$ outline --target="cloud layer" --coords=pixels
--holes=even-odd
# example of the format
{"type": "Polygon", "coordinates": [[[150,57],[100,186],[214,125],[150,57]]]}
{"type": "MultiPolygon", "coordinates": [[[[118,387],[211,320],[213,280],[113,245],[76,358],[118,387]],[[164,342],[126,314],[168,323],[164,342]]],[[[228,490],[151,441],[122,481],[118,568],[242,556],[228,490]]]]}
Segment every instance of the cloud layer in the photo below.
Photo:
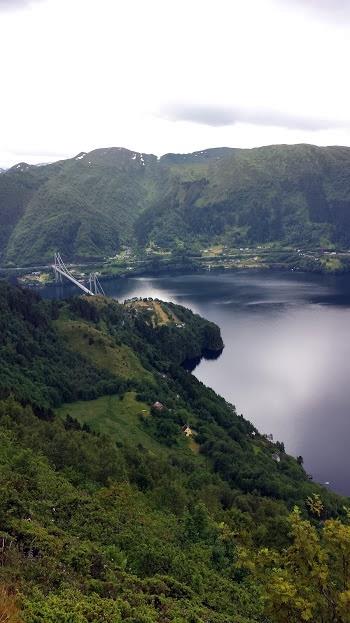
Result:
{"type": "Polygon", "coordinates": [[[0,0],[0,11],[13,11],[27,7],[36,2],[40,2],[42,0],[0,0]]]}
{"type": "Polygon", "coordinates": [[[240,123],[263,126],[280,127],[291,129],[315,131],[341,127],[346,127],[350,123],[336,119],[326,119],[314,117],[301,116],[279,111],[260,108],[210,106],[198,104],[188,104],[177,103],[168,105],[161,110],[160,115],[161,117],[171,121],[186,121],[215,127],[228,126],[234,125],[240,123]]]}
{"type": "Polygon", "coordinates": [[[322,19],[326,19],[339,22],[344,19],[350,17],[350,4],[349,0],[281,0],[286,6],[295,7],[310,14],[310,12],[322,19]]]}
{"type": "Polygon", "coordinates": [[[157,154],[198,151],[211,146],[249,147],[280,143],[350,144],[350,84],[347,78],[350,49],[350,19],[342,18],[343,11],[350,11],[350,0],[201,0],[199,21],[197,1],[179,0],[175,3],[154,0],[126,2],[105,0],[0,0],[0,16],[4,23],[0,39],[1,75],[2,95],[0,99],[0,166],[8,166],[20,160],[35,162],[73,154],[103,146],[125,146],[137,151],[157,154]]]}

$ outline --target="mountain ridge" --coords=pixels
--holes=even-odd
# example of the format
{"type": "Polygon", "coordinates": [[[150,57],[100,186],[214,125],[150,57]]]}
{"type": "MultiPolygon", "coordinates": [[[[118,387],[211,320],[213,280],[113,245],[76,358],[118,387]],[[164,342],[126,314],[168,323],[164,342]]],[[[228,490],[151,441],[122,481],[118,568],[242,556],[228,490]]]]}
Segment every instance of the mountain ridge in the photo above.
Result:
{"type": "Polygon", "coordinates": [[[69,259],[101,259],[115,255],[123,244],[135,249],[154,244],[167,250],[182,246],[222,243],[230,247],[256,243],[277,242],[287,245],[308,244],[325,247],[350,245],[350,148],[334,146],[326,147],[300,144],[296,145],[275,145],[250,149],[232,148],[214,148],[186,154],[165,154],[160,157],[123,148],[104,148],[79,153],[72,158],[40,166],[19,163],[1,174],[0,181],[0,260],[2,264],[29,264],[47,261],[57,248],[69,259]]]}

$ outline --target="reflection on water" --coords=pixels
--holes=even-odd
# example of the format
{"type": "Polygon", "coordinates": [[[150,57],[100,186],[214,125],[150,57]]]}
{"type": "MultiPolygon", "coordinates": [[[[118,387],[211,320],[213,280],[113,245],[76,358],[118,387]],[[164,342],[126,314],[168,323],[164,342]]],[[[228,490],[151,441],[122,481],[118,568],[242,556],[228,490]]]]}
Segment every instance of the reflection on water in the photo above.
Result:
{"type": "MultiPolygon", "coordinates": [[[[106,293],[120,300],[134,296],[150,296],[180,303],[218,324],[221,329],[225,345],[222,355],[216,360],[202,359],[194,372],[197,377],[231,402],[264,433],[273,433],[275,440],[283,440],[289,453],[303,456],[306,469],[320,482],[328,481],[335,490],[350,494],[350,388],[348,368],[350,357],[350,276],[329,277],[288,273],[262,273],[242,271],[235,273],[193,275],[155,278],[121,279],[104,283],[106,293]]],[[[64,288],[65,296],[75,290],[64,288]]],[[[48,289],[45,294],[53,294],[53,289],[48,289]]]]}
{"type": "Polygon", "coordinates": [[[185,360],[182,365],[188,371],[192,372],[196,369],[203,359],[205,360],[212,361],[217,360],[222,354],[223,350],[216,351],[204,349],[201,356],[200,356],[185,360]]]}

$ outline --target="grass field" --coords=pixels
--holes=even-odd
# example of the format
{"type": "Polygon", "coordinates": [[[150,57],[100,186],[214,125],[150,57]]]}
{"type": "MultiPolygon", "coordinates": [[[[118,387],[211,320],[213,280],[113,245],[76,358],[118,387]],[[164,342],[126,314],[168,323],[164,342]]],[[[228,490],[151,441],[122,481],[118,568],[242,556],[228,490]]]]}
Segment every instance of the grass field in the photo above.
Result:
{"type": "Polygon", "coordinates": [[[134,445],[139,443],[151,450],[157,450],[158,453],[162,447],[145,431],[140,420],[141,415],[146,416],[150,414],[149,407],[145,404],[136,400],[134,392],[127,392],[122,400],[117,395],[106,396],[90,401],[80,401],[65,404],[55,411],[59,417],[65,418],[67,414],[78,420],[82,424],[86,423],[90,426],[92,430],[105,434],[112,437],[117,441],[126,442],[130,442],[134,445]]]}
{"type": "MultiPolygon", "coordinates": [[[[56,410],[56,415],[64,420],[68,414],[83,424],[88,424],[92,430],[111,437],[117,441],[134,445],[140,444],[152,452],[167,454],[168,449],[154,439],[142,425],[141,416],[151,417],[149,406],[136,400],[134,392],[127,392],[121,401],[118,395],[106,396],[90,401],[80,401],[64,404],[56,410]]],[[[179,430],[178,449],[186,452],[191,451],[198,456],[199,446],[194,439],[185,437],[179,430]]]]}
{"type": "Polygon", "coordinates": [[[167,325],[165,324],[178,323],[179,320],[173,311],[168,307],[166,303],[153,300],[141,300],[133,301],[126,304],[129,306],[138,309],[144,309],[150,311],[152,314],[152,326],[167,325]]]}
{"type": "Polygon", "coordinates": [[[83,321],[67,320],[63,321],[57,320],[56,326],[67,341],[67,345],[84,356],[99,368],[107,369],[117,376],[122,377],[127,379],[152,380],[152,375],[144,369],[136,354],[127,345],[116,345],[114,341],[108,336],[83,321]]]}

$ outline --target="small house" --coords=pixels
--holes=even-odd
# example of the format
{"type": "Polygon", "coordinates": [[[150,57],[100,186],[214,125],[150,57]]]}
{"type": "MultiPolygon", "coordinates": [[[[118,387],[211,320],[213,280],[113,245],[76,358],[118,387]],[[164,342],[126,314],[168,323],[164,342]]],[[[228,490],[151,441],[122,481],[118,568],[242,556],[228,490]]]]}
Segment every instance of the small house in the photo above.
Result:
{"type": "Polygon", "coordinates": [[[185,435],[187,437],[192,437],[194,433],[194,431],[190,428],[191,427],[187,424],[183,426],[181,430],[185,435]]]}
{"type": "Polygon", "coordinates": [[[279,463],[281,459],[280,458],[279,452],[278,454],[277,452],[272,454],[272,459],[278,463],[279,463]]]}

